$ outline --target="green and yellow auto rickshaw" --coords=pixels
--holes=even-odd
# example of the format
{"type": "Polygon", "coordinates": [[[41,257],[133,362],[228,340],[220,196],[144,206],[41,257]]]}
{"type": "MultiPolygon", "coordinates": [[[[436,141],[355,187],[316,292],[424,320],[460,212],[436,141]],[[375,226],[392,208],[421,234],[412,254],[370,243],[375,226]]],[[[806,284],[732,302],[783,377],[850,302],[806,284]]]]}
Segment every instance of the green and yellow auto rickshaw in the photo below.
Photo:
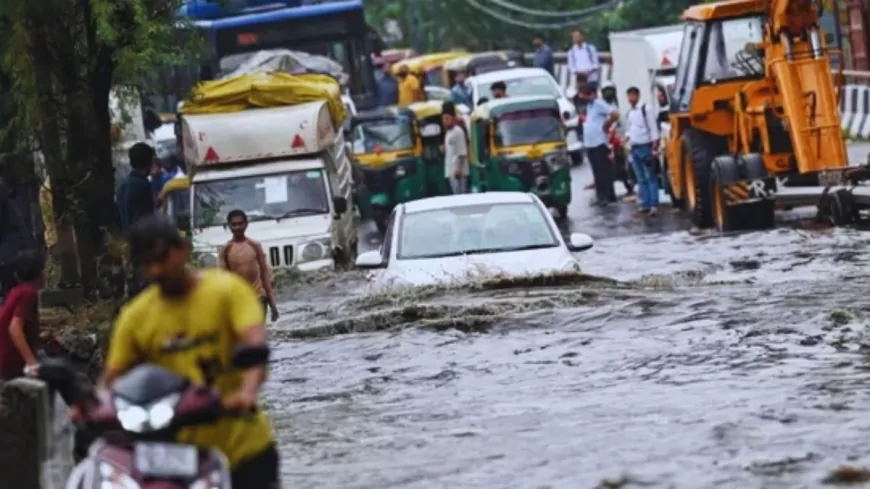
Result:
{"type": "Polygon", "coordinates": [[[471,139],[472,187],[485,191],[517,191],[534,193],[549,207],[556,209],[560,218],[566,217],[568,206],[571,200],[571,164],[565,142],[565,132],[558,103],[554,98],[541,96],[522,96],[493,100],[480,106],[472,113],[470,133],[471,139]]]}
{"type": "Polygon", "coordinates": [[[445,63],[453,59],[467,56],[469,53],[465,51],[460,50],[426,54],[402,60],[393,65],[392,72],[394,76],[398,74],[402,66],[407,66],[410,72],[420,77],[424,86],[440,86],[443,80],[442,69],[445,63]]]}
{"type": "Polygon", "coordinates": [[[189,177],[182,175],[178,175],[165,183],[162,189],[162,203],[161,212],[174,221],[179,229],[183,234],[187,234],[191,230],[190,185],[190,181],[189,177]]]}
{"type": "Polygon", "coordinates": [[[422,157],[423,149],[418,122],[413,111],[407,108],[391,107],[357,114],[352,120],[350,137],[353,149],[355,163],[362,176],[362,182],[367,192],[372,216],[380,232],[384,233],[389,215],[396,204],[426,197],[426,169],[422,157]]]}
{"type": "Polygon", "coordinates": [[[420,129],[423,147],[423,158],[426,168],[427,196],[439,196],[451,194],[445,175],[443,146],[444,140],[442,117],[443,101],[416,102],[408,107],[415,113],[420,129]]]}

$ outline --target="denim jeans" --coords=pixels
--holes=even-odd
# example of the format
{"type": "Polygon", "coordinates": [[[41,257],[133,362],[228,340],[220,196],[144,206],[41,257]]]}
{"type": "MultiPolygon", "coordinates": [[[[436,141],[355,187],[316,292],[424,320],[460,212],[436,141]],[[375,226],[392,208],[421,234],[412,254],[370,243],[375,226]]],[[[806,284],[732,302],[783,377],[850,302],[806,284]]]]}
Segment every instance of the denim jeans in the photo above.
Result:
{"type": "Polygon", "coordinates": [[[654,172],[654,157],[651,144],[631,145],[631,158],[637,182],[638,190],[638,196],[641,208],[646,210],[659,207],[659,194],[658,179],[654,172]]]}

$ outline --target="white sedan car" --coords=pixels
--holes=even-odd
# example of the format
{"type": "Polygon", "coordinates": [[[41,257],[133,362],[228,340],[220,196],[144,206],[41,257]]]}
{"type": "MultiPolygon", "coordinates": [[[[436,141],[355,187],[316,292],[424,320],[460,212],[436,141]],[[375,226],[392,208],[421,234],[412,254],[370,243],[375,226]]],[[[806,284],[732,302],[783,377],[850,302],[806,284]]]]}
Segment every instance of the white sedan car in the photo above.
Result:
{"type": "Polygon", "coordinates": [[[393,212],[380,250],[361,253],[355,263],[360,269],[385,269],[375,280],[382,285],[428,285],[454,281],[461,282],[492,276],[523,276],[562,272],[580,271],[580,267],[572,253],[590,249],[593,245],[592,237],[579,233],[572,234],[566,243],[552,216],[538,197],[532,194],[516,192],[489,192],[428,198],[398,205],[393,212]]]}
{"type": "Polygon", "coordinates": [[[581,164],[583,160],[583,146],[579,131],[579,119],[575,105],[569,98],[556,81],[547,71],[540,68],[515,68],[490,72],[469,78],[466,83],[472,94],[473,106],[477,106],[482,98],[493,99],[490,88],[493,83],[501,81],[506,85],[508,97],[515,96],[551,96],[557,99],[562,113],[563,122],[567,130],[566,142],[568,151],[571,156],[572,164],[577,165],[581,164]]]}

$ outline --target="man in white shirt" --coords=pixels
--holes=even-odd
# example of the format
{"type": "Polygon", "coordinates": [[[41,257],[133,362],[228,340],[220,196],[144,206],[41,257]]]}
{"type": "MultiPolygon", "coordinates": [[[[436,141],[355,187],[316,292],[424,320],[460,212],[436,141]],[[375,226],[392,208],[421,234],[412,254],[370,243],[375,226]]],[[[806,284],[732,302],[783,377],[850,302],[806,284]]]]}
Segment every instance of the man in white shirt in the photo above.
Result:
{"type": "Polygon", "coordinates": [[[657,215],[659,204],[659,192],[658,181],[655,169],[655,160],[659,153],[660,135],[657,123],[657,113],[647,108],[646,104],[639,104],[640,92],[637,87],[630,87],[627,91],[627,96],[630,108],[626,115],[626,128],[627,136],[630,146],[630,154],[637,182],[640,205],[640,213],[651,217],[657,215]]]}
{"type": "Polygon", "coordinates": [[[598,52],[594,46],[585,42],[585,37],[581,31],[573,31],[572,38],[573,45],[567,54],[568,67],[577,84],[577,90],[579,93],[582,84],[586,84],[597,91],[601,66],[598,52]]]}
{"type": "Polygon", "coordinates": [[[446,130],[444,146],[445,160],[445,176],[449,181],[453,194],[467,194],[467,178],[469,174],[468,155],[468,146],[465,133],[458,124],[457,117],[454,107],[445,107],[442,117],[443,124],[446,130]]]}

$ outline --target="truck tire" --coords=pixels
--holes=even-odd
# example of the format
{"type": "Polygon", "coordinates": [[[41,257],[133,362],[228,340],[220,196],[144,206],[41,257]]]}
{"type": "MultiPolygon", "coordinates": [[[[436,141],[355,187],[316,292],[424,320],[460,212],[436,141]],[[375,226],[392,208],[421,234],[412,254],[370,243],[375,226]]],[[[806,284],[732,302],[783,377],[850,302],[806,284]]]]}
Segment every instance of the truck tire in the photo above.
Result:
{"type": "Polygon", "coordinates": [[[693,171],[694,203],[691,198],[686,198],[686,205],[693,207],[688,209],[691,213],[692,222],[697,227],[703,229],[713,227],[713,215],[711,185],[711,168],[714,158],[727,152],[727,140],[723,137],[710,134],[695,128],[687,128],[680,137],[684,148],[687,152],[688,158],[686,163],[691,165],[693,171]]]}
{"type": "Polygon", "coordinates": [[[670,180],[667,157],[662,155],[661,176],[662,185],[671,201],[673,208],[683,208],[684,204],[682,199],[678,198],[675,194],[670,180]]]}
{"type": "Polygon", "coordinates": [[[734,157],[730,155],[722,155],[714,159],[711,166],[711,172],[710,189],[712,201],[713,223],[716,229],[721,232],[726,232],[739,230],[742,223],[738,211],[741,206],[726,206],[726,200],[725,188],[730,184],[736,183],[741,181],[740,169],[734,157]]]}
{"type": "MultiPolygon", "coordinates": [[[[765,200],[740,207],[746,207],[742,218],[747,222],[743,229],[760,230],[772,229],[775,225],[776,200],[765,200]]],[[[761,155],[757,153],[748,153],[750,154],[741,155],[738,161],[738,168],[742,165],[741,174],[744,179],[751,180],[770,177],[768,173],[761,155]]]]}

